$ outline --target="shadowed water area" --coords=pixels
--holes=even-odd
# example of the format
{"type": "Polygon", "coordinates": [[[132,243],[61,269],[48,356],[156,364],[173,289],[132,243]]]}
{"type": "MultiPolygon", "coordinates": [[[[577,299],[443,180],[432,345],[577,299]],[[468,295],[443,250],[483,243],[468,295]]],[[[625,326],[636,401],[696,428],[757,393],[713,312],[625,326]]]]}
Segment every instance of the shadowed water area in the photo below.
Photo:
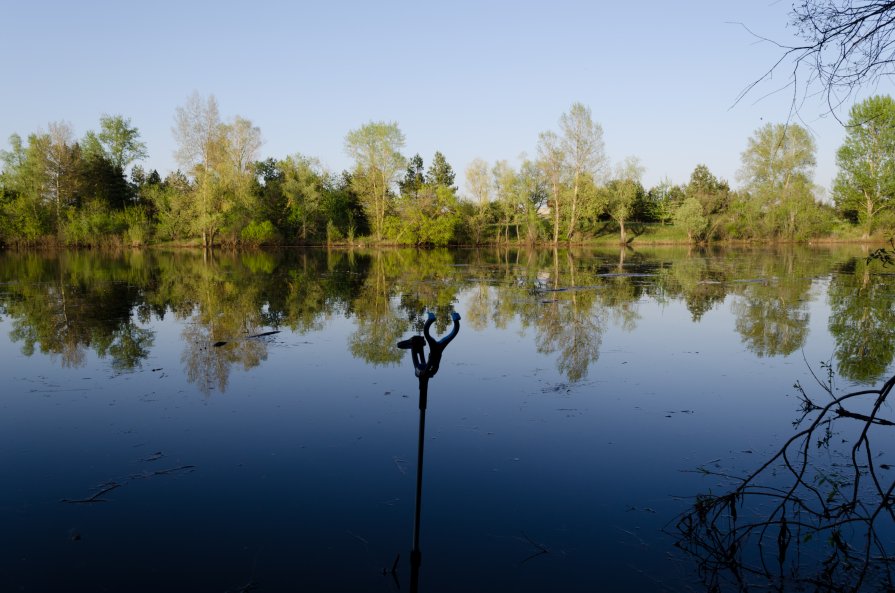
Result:
{"type": "MultiPolygon", "coordinates": [[[[797,590],[831,572],[830,590],[885,588],[888,566],[886,559],[869,567],[828,566],[829,550],[858,548],[868,536],[851,522],[818,531],[740,493],[711,508],[704,495],[730,492],[770,460],[767,488],[787,491],[786,459],[773,457],[833,397],[861,389],[878,389],[891,375],[895,353],[895,276],[858,247],[722,249],[395,251],[173,252],[0,254],[0,348],[4,383],[0,405],[0,518],[0,582],[6,591],[616,591],[797,590]],[[427,384],[424,479],[417,488],[420,386],[409,351],[396,344],[421,333],[430,312],[435,339],[452,331],[451,313],[459,313],[459,330],[427,384]],[[729,523],[770,516],[764,551],[755,535],[727,541],[692,526],[716,512],[729,523]],[[421,564],[411,575],[412,534],[419,503],[421,564]]],[[[795,480],[832,504],[853,486],[859,503],[838,505],[827,517],[875,505],[853,472],[872,463],[885,500],[872,521],[873,559],[895,554],[895,531],[886,490],[895,476],[895,429],[891,407],[877,396],[806,435],[807,468],[795,480]],[[872,461],[850,454],[862,436],[847,426],[872,416],[872,461]]]]}

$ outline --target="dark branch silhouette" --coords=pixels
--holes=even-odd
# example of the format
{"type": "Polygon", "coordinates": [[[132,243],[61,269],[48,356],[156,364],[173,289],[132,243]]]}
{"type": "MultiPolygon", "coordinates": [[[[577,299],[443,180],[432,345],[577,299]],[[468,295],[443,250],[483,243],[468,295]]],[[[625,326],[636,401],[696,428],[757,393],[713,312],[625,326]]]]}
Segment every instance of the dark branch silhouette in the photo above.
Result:
{"type": "Polygon", "coordinates": [[[736,99],[735,104],[753,91],[759,84],[771,80],[776,72],[787,65],[791,66],[788,82],[773,92],[792,88],[792,112],[797,113],[800,105],[815,89],[823,96],[831,114],[861,87],[875,84],[881,79],[892,75],[895,67],[895,1],[865,0],[803,0],[793,4],[790,23],[801,43],[784,44],[759,35],[744,27],[759,41],[771,43],[781,49],[783,53],[763,75],[748,85],[736,99]]]}
{"type": "Polygon", "coordinates": [[[891,545],[891,530],[895,525],[895,478],[884,475],[892,467],[879,460],[883,452],[873,445],[891,438],[892,421],[883,416],[895,377],[888,380],[880,389],[863,390],[836,396],[830,372],[825,383],[817,380],[831,400],[823,404],[813,401],[799,383],[795,385],[801,400],[802,417],[793,423],[798,431],[767,461],[745,478],[700,468],[701,472],[731,480],[733,485],[727,493],[698,495],[693,506],[677,518],[673,531],[679,538],[676,545],[697,559],[698,570],[709,591],[796,590],[832,591],[859,591],[873,583],[893,591],[895,562],[891,545]]]}

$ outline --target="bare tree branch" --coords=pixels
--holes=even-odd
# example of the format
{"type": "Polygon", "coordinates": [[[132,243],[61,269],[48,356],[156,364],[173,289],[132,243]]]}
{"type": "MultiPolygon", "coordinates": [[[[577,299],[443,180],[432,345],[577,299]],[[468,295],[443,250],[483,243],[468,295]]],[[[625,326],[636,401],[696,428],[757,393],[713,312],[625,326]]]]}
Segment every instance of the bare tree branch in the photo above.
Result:
{"type": "Polygon", "coordinates": [[[882,79],[895,75],[895,1],[869,0],[803,0],[793,4],[790,23],[801,43],[785,44],[758,34],[745,25],[738,23],[759,42],[769,43],[782,50],[782,54],[764,74],[746,86],[733,102],[735,106],[759,85],[772,79],[777,72],[785,68],[790,68],[784,88],[793,88],[792,113],[797,113],[801,103],[818,89],[824,98],[830,113],[837,117],[836,111],[862,87],[875,85],[882,79]]]}

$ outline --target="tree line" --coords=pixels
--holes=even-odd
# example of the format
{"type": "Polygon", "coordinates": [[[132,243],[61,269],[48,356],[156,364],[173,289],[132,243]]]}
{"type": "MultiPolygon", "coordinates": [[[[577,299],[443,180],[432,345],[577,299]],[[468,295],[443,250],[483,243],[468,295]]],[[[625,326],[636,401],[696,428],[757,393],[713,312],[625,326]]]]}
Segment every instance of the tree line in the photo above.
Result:
{"type": "Polygon", "coordinates": [[[738,190],[699,163],[685,184],[664,180],[649,189],[641,183],[643,168],[634,156],[613,165],[606,155],[602,129],[587,106],[577,102],[558,119],[558,129],[540,133],[534,158],[523,156],[519,162],[473,160],[465,171],[463,197],[452,166],[441,152],[435,152],[427,166],[421,155],[404,156],[405,137],[396,122],[370,122],[346,133],[344,149],[354,162],[352,169],[333,173],[314,157],[299,154],[260,160],[261,130],[245,117],[221,118],[215,98],[193,94],[174,114],[178,169],[164,177],[140,164],[148,155],[138,129],[123,115],[103,115],[98,130],[76,139],[70,124],[50,123],[48,130],[10,138],[8,150],[0,151],[0,242],[8,246],[67,245],[71,246],[138,245],[165,243],[203,245],[390,244],[407,245],[580,243],[599,240],[627,243],[638,235],[655,242],[766,241],[803,241],[820,237],[868,240],[883,237],[895,226],[895,102],[888,96],[874,96],[851,107],[845,141],[836,154],[839,171],[832,189],[832,202],[824,201],[813,180],[817,148],[808,130],[796,124],[766,124],[752,133],[741,156],[738,190]]]}

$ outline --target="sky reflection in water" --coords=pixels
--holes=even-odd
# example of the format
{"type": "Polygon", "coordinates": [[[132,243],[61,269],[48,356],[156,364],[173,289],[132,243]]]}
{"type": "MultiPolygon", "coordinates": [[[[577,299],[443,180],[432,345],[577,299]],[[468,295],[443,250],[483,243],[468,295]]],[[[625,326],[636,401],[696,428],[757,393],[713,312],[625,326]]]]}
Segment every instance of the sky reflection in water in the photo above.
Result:
{"type": "Polygon", "coordinates": [[[122,256],[6,254],[0,260],[0,350],[6,385],[0,407],[0,469],[9,479],[0,499],[6,533],[0,554],[0,579],[10,590],[240,591],[250,584],[260,590],[408,590],[417,429],[417,383],[408,357],[394,345],[421,329],[427,310],[436,313],[436,335],[448,331],[451,310],[463,315],[463,328],[431,382],[427,418],[420,591],[673,590],[700,586],[693,559],[673,547],[675,537],[662,530],[701,493],[724,486],[717,477],[685,471],[705,467],[742,475],[764,462],[792,433],[799,406],[792,383],[810,386],[821,361],[832,361],[841,389],[880,384],[891,368],[895,342],[891,275],[866,264],[856,248],[778,250],[509,251],[263,252],[245,254],[131,253],[122,256]],[[400,552],[398,582],[386,573],[400,552]],[[59,502],[87,499],[115,484],[98,502],[59,502]]]}

